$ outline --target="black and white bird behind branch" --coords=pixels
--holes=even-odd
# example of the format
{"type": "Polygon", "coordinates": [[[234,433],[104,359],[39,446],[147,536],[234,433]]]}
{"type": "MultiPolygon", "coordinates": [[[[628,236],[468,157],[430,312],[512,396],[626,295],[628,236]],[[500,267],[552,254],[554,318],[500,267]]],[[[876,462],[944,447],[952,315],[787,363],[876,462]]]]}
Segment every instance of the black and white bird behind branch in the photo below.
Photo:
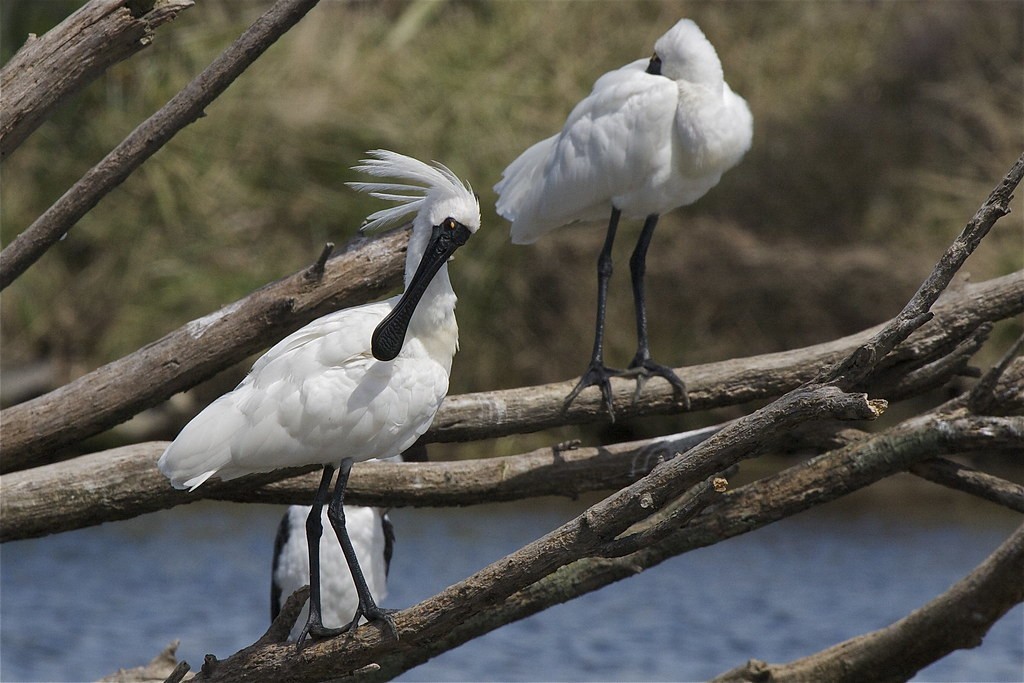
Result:
{"type": "MultiPolygon", "coordinates": [[[[371,594],[378,604],[388,596],[387,582],[396,545],[395,529],[386,508],[346,505],[344,509],[347,529],[371,594]]],[[[274,543],[271,579],[271,621],[276,619],[289,596],[302,587],[310,584],[310,577],[306,521],[311,510],[310,506],[293,505],[288,507],[280,521],[274,543]]],[[[351,574],[339,545],[328,538],[320,542],[321,615],[326,628],[340,628],[352,622],[358,608],[359,600],[351,574]]],[[[401,455],[387,460],[413,462],[427,460],[425,445],[418,442],[401,455]]],[[[308,604],[298,616],[289,636],[290,640],[297,640],[308,617],[308,604]]],[[[325,508],[322,512],[322,526],[330,528],[325,508]]]]}

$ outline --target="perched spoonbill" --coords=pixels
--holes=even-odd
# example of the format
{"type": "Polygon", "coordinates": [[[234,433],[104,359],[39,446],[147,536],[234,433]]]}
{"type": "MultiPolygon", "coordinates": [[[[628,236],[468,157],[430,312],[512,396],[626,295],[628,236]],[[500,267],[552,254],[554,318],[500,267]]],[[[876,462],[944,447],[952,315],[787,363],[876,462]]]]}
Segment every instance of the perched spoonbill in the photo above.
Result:
{"type": "Polygon", "coordinates": [[[595,339],[590,365],[565,401],[566,408],[587,386],[599,385],[609,415],[614,419],[609,378],[617,375],[636,376],[638,395],[647,379],[655,375],[666,378],[688,406],[685,384],[671,368],[652,362],[649,349],[644,281],[646,253],[660,214],[694,202],[718,183],[723,173],[738,163],[752,143],[752,117],[746,102],[727,86],[717,52],[694,22],[684,18],[656,41],[652,58],[635,61],[598,78],[591,93],[574,107],[561,132],[531,146],[504,170],[502,180],[496,185],[498,214],[511,221],[511,242],[524,245],[561,226],[579,221],[596,221],[611,212],[606,238],[598,260],[598,300],[595,339]],[[639,349],[625,371],[612,370],[604,365],[603,344],[607,289],[612,270],[611,251],[620,215],[645,221],[630,262],[639,349]]]}
{"type": "MultiPolygon", "coordinates": [[[[371,594],[378,603],[387,596],[387,580],[396,539],[394,527],[386,510],[381,508],[345,505],[344,510],[347,529],[371,594]]],[[[292,505],[288,508],[280,521],[274,545],[271,586],[271,621],[276,619],[287,598],[295,591],[310,583],[307,539],[305,526],[311,506],[292,505]]],[[[337,544],[329,542],[320,546],[320,581],[323,623],[329,627],[349,624],[358,610],[358,599],[343,553],[337,544]]],[[[420,444],[412,447],[401,455],[388,460],[426,461],[426,448],[420,444]]],[[[291,640],[298,640],[308,607],[304,607],[290,635],[291,640]]],[[[325,508],[321,514],[321,525],[329,524],[325,508]]]]}
{"type": "Polygon", "coordinates": [[[343,502],[345,486],[353,463],[376,457],[392,457],[407,449],[428,429],[447,391],[452,360],[459,341],[454,311],[456,300],[447,271],[447,260],[480,226],[479,204],[471,188],[440,163],[430,165],[393,152],[377,150],[354,169],[374,176],[400,179],[409,183],[381,182],[349,183],[353,188],[398,204],[369,215],[365,230],[389,225],[415,212],[406,258],[404,294],[385,301],[349,308],[321,317],[283,339],[257,360],[247,377],[231,392],[217,399],[187,425],[159,459],[158,466],[176,488],[195,489],[212,476],[229,479],[252,473],[313,464],[323,465],[323,474],[306,523],[311,587],[308,619],[298,639],[327,637],[358,626],[361,617],[382,622],[397,635],[390,612],[375,605],[346,528],[343,502]],[[328,516],[346,558],[358,596],[358,606],[351,622],[344,629],[323,626],[318,549],[322,532],[321,511],[330,498],[328,516]],[[339,473],[332,497],[329,490],[336,469],[339,473]]]}

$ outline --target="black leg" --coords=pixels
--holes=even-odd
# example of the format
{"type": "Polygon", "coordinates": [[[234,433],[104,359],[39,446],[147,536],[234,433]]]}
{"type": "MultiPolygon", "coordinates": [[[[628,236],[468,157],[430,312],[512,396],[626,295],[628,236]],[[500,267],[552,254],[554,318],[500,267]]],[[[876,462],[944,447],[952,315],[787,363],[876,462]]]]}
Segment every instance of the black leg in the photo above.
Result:
{"type": "Polygon", "coordinates": [[[318,638],[337,634],[341,629],[325,629],[322,619],[320,572],[320,557],[319,548],[322,531],[321,513],[324,505],[328,502],[331,482],[336,468],[331,465],[326,465],[310,512],[306,521],[306,531],[309,556],[310,586],[309,606],[307,622],[300,634],[298,641],[299,648],[307,636],[318,638]]]}
{"type": "Polygon", "coordinates": [[[337,536],[350,570],[359,600],[359,604],[353,619],[343,630],[354,630],[359,624],[360,619],[364,616],[371,621],[383,621],[397,639],[399,637],[391,614],[395,611],[382,609],[376,605],[359,565],[357,557],[346,528],[344,509],[344,491],[354,461],[350,458],[345,458],[341,463],[338,480],[328,511],[328,517],[337,536]]]}
{"type": "Polygon", "coordinates": [[[635,375],[637,383],[634,400],[638,397],[647,379],[655,375],[660,376],[669,381],[687,409],[689,408],[689,401],[684,381],[670,368],[651,361],[647,328],[645,284],[646,256],[659,216],[651,213],[646,219],[642,231],[630,260],[631,274],[636,316],[638,349],[625,374],[635,375]]]}
{"type": "Polygon", "coordinates": [[[613,206],[603,248],[599,256],[597,269],[598,277],[598,299],[595,338],[591,361],[587,369],[575,387],[565,400],[563,409],[570,405],[584,388],[595,385],[599,386],[610,418],[614,421],[614,416],[609,378],[618,374],[618,371],[611,370],[603,364],[603,341],[608,284],[613,271],[612,248],[621,212],[613,206]]]}

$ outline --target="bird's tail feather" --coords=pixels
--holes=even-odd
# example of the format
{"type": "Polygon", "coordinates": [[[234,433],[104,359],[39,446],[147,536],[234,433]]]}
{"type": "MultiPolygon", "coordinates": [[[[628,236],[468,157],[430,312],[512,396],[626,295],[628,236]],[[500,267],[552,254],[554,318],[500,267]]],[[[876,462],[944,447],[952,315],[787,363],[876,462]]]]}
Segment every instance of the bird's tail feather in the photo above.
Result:
{"type": "Polygon", "coordinates": [[[175,488],[193,490],[231,463],[231,442],[235,434],[245,427],[245,418],[232,401],[228,400],[229,394],[214,402],[188,423],[158,461],[158,469],[170,479],[175,488]]]}

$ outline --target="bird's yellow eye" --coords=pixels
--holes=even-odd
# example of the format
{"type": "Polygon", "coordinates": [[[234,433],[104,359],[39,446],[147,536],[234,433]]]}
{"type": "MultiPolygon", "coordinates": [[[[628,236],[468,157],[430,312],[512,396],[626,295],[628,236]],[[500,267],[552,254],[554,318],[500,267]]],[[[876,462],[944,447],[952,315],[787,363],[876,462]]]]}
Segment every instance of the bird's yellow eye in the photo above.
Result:
{"type": "Polygon", "coordinates": [[[449,217],[443,222],[443,227],[448,230],[455,230],[457,226],[456,222],[453,218],[449,217]]]}

